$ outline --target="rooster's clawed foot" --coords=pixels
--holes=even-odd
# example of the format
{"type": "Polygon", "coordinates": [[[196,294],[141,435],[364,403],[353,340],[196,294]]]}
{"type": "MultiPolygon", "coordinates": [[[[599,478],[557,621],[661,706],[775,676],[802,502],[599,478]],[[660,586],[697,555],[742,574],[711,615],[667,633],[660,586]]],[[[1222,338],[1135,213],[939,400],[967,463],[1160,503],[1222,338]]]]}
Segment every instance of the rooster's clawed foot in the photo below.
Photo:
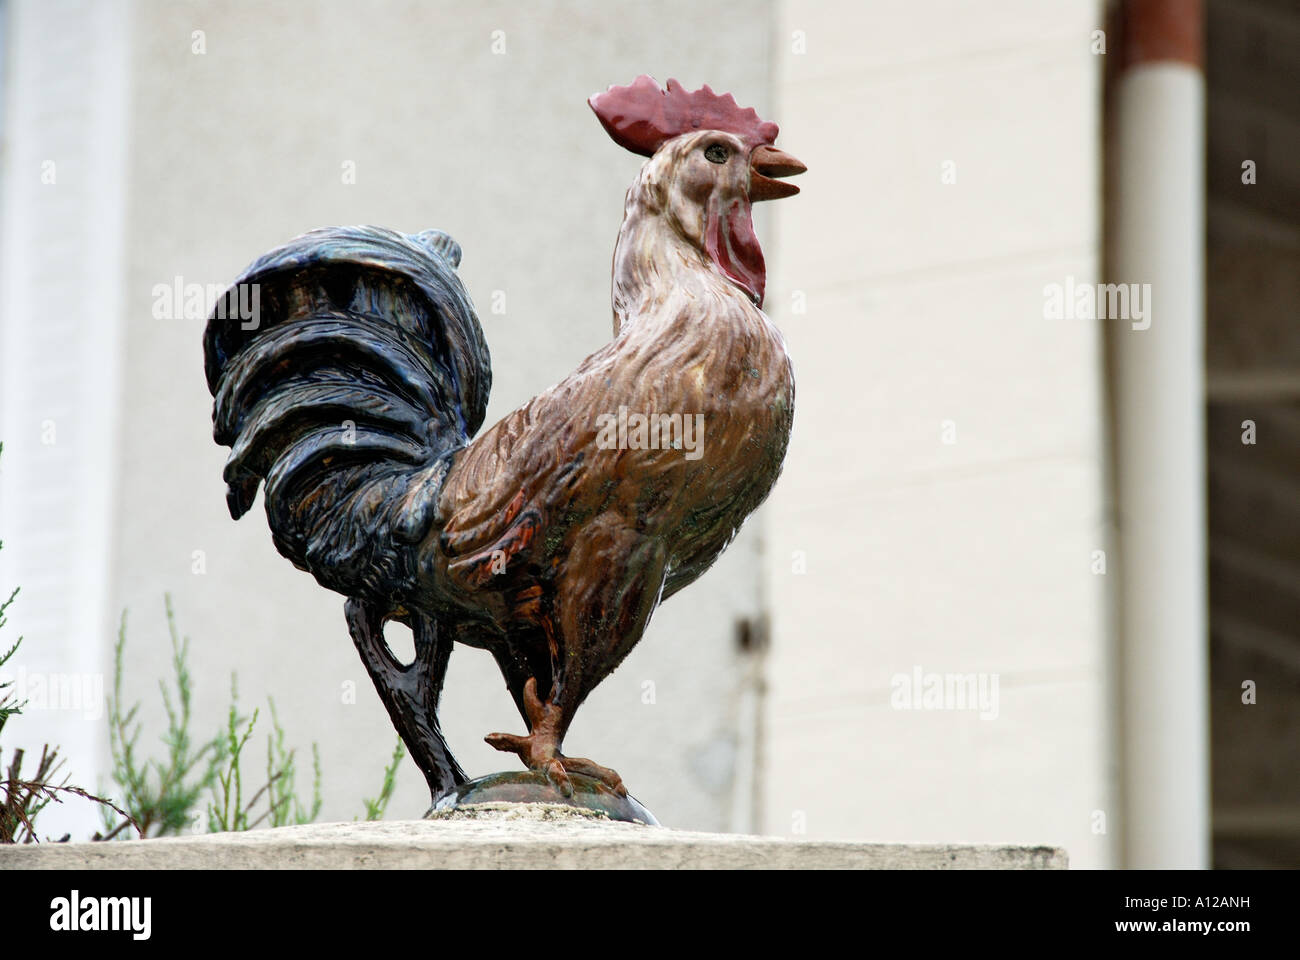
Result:
{"type": "Polygon", "coordinates": [[[620,776],[614,771],[584,758],[563,756],[559,751],[559,725],[561,708],[549,699],[544,704],[537,695],[535,679],[529,678],[524,687],[524,704],[531,732],[527,737],[496,732],[485,737],[486,742],[498,750],[516,753],[528,768],[544,772],[550,782],[566,797],[572,796],[573,788],[568,773],[587,775],[601,781],[620,797],[626,797],[627,791],[620,776]]]}

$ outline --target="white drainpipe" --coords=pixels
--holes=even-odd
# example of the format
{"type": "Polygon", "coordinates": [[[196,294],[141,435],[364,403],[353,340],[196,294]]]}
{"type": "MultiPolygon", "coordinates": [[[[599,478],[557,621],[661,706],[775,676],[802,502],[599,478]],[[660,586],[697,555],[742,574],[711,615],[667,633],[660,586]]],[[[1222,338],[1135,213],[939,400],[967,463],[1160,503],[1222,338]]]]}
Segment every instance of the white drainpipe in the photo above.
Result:
{"type": "Polygon", "coordinates": [[[1109,283],[1151,284],[1150,312],[1140,323],[1110,318],[1116,421],[1116,473],[1120,536],[1123,735],[1124,861],[1130,868],[1203,868],[1209,866],[1208,657],[1204,419],[1204,84],[1201,0],[1123,0],[1119,6],[1123,65],[1113,91],[1109,283]]]}

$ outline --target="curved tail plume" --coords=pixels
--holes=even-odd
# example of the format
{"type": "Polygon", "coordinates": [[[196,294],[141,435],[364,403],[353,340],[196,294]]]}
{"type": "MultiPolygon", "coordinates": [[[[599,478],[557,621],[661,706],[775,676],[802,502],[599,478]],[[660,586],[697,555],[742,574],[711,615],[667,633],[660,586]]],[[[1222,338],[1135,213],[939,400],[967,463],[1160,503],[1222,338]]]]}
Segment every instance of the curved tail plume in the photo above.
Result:
{"type": "Polygon", "coordinates": [[[410,546],[427,532],[450,454],[465,445],[483,421],[490,388],[490,364],[481,326],[455,270],[461,250],[451,237],[436,230],[408,236],[373,226],[313,230],[253,262],[216,306],[205,334],[206,375],[214,400],[214,438],[231,449],[224,474],[230,511],[237,519],[251,508],[259,485],[264,485],[267,518],[279,551],[327,587],[354,597],[389,600],[405,595],[412,583],[410,546]],[[237,307],[258,306],[251,317],[237,307]]]}

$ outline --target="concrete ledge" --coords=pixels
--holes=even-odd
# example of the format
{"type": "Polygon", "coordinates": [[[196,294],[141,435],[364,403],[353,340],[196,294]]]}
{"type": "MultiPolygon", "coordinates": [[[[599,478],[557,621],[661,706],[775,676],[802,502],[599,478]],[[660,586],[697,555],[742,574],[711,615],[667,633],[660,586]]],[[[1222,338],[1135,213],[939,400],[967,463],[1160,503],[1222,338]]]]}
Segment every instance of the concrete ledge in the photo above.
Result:
{"type": "Polygon", "coordinates": [[[1063,849],[1045,846],[925,845],[854,842],[820,842],[724,834],[695,833],[596,819],[458,817],[438,820],[314,824],[246,832],[123,842],[0,846],[0,870],[71,869],[530,869],[623,869],[1066,869],[1067,857],[1063,849]]]}

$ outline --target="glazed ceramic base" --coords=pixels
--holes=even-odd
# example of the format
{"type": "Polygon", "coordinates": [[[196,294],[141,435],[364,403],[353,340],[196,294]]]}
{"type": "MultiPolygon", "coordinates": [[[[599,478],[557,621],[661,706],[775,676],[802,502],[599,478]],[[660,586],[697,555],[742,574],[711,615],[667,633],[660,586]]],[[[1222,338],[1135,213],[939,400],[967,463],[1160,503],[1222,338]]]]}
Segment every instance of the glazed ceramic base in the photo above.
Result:
{"type": "Polygon", "coordinates": [[[438,799],[428,814],[441,813],[474,804],[491,803],[538,803],[570,806],[605,814],[610,820],[642,823],[655,826],[659,823],[650,812],[631,796],[620,797],[598,780],[582,775],[570,774],[574,795],[565,798],[542,772],[524,770],[491,774],[465,783],[438,799]]]}

